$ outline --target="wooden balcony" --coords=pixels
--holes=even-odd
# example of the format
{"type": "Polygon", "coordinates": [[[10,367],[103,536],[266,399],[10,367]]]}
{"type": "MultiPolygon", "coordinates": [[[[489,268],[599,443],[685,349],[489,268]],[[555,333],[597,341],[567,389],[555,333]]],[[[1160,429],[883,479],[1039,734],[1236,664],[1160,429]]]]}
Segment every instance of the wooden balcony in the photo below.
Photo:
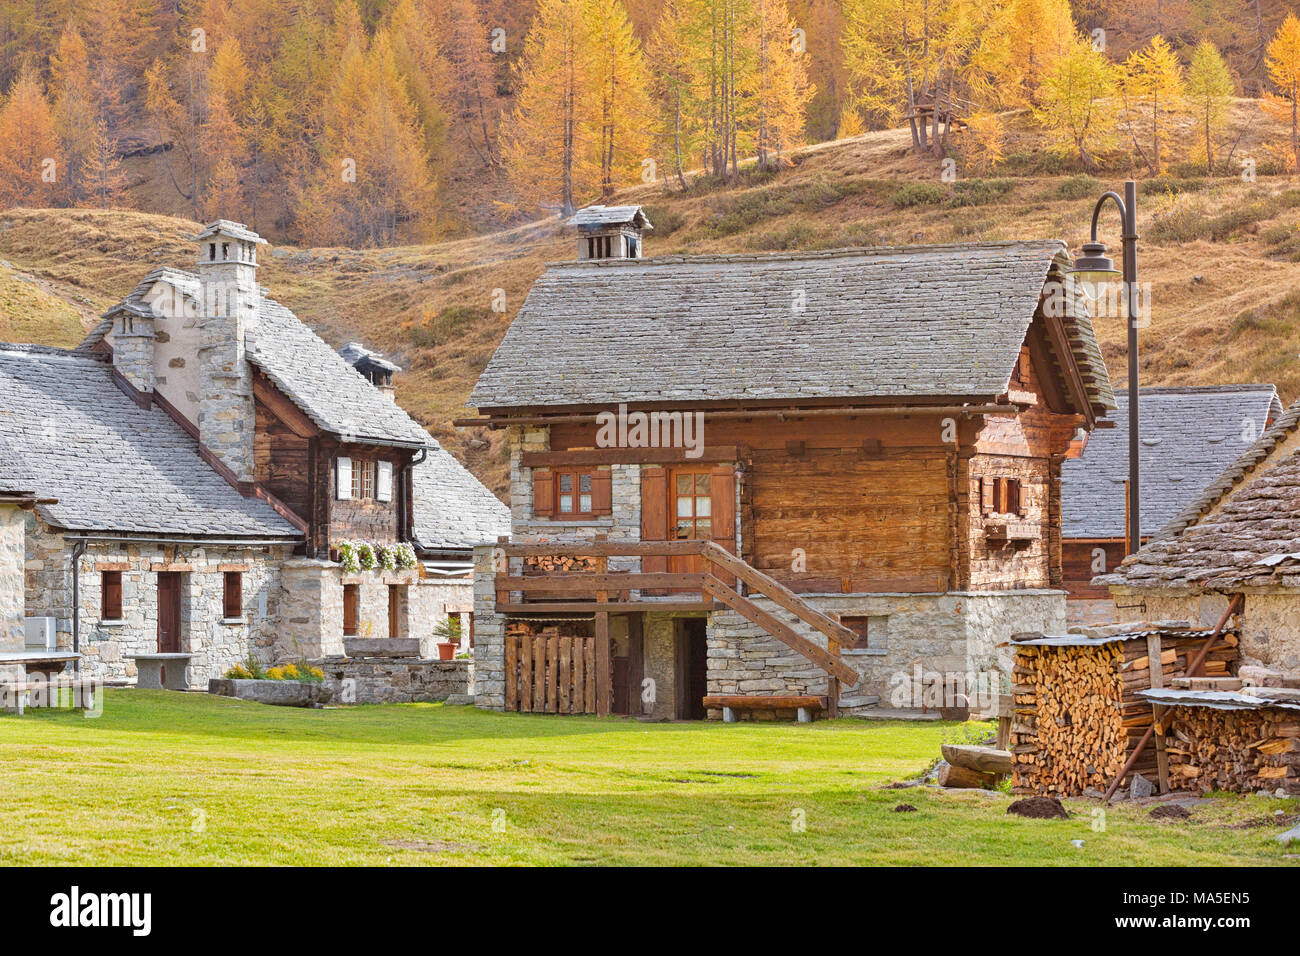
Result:
{"type": "Polygon", "coordinates": [[[505,614],[546,613],[596,613],[598,642],[608,632],[608,614],[653,611],[712,611],[726,607],[736,612],[849,686],[857,684],[859,674],[840,660],[839,649],[854,647],[858,636],[778,582],[710,540],[638,542],[612,542],[603,540],[584,544],[500,543],[509,567],[510,559],[587,558],[595,565],[589,570],[529,573],[507,570],[496,575],[496,611],[505,614]],[[610,571],[610,558],[698,558],[695,571],[610,571]],[[758,593],[828,638],[828,650],[817,645],[750,599],[758,593]]]}

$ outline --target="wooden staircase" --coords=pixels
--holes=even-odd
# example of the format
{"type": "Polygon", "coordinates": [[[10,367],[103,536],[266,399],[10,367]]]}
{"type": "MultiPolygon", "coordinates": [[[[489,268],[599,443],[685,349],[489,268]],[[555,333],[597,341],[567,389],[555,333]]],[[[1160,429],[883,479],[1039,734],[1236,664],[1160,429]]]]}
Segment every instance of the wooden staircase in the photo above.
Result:
{"type": "Polygon", "coordinates": [[[501,540],[497,546],[507,566],[496,575],[496,610],[502,614],[595,612],[599,615],[646,611],[733,610],[846,685],[855,686],[860,675],[838,657],[839,648],[855,646],[857,635],[775,580],[710,540],[612,542],[601,540],[586,544],[514,544],[501,540]],[[609,571],[610,558],[682,557],[701,556],[703,570],[697,573],[609,571]],[[559,572],[517,573],[509,568],[513,559],[566,557],[594,559],[595,569],[559,572]],[[761,595],[828,638],[832,650],[824,649],[750,599],[753,594],[761,595]],[[666,598],[642,596],[646,590],[673,592],[666,598]]]}

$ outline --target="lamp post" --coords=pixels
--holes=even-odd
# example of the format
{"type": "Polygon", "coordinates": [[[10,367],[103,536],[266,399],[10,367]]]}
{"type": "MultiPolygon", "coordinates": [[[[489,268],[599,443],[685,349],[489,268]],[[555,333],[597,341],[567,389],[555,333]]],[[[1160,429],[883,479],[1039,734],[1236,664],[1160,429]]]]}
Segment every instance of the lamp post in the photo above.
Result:
{"type": "Polygon", "coordinates": [[[1129,405],[1129,463],[1127,552],[1131,554],[1140,548],[1139,483],[1139,448],[1138,343],[1138,304],[1136,246],[1138,237],[1136,225],[1136,182],[1129,179],[1125,185],[1125,194],[1123,198],[1113,191],[1104,192],[1094,207],[1091,226],[1091,241],[1083,245],[1082,254],[1073,263],[1073,273],[1085,281],[1104,282],[1122,276],[1124,302],[1128,323],[1127,342],[1129,405]],[[1106,254],[1106,246],[1098,240],[1098,220],[1103,207],[1108,200],[1113,201],[1122,218],[1122,273],[1115,269],[1114,263],[1106,254]]]}

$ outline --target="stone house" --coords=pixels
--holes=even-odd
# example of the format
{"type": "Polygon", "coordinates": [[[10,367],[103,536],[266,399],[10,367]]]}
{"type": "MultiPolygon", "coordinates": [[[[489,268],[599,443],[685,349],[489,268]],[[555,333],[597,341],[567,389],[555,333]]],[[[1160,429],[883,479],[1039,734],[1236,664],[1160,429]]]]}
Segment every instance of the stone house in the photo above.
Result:
{"type": "Polygon", "coordinates": [[[199,687],[251,653],[263,662],[343,656],[352,642],[401,640],[425,657],[433,653],[434,627],[449,614],[467,614],[472,600],[470,550],[507,527],[506,510],[393,400],[391,374],[382,386],[350,364],[256,284],[260,236],[224,219],[208,225],[195,238],[198,254],[195,270],[155,269],[73,350],[0,343],[0,456],[10,483],[42,498],[25,516],[24,615],[53,620],[59,648],[77,652],[82,673],[114,681],[133,681],[141,659],[174,659],[174,685],[199,687]],[[348,574],[340,560],[346,541],[378,545],[393,557],[388,566],[348,574]]]}
{"type": "Polygon", "coordinates": [[[1060,467],[1078,429],[1090,430],[1115,404],[1083,296],[1069,274],[1064,244],[1046,241],[751,255],[643,258],[645,220],[638,207],[605,207],[597,217],[578,215],[578,261],[551,265],[535,285],[468,400],[482,415],[457,425],[506,429],[511,458],[511,537],[476,552],[475,694],[479,707],[683,718],[816,709],[852,715],[911,714],[934,708],[913,676],[934,672],[1000,683],[1009,663],[997,646],[1012,631],[1064,625],[1060,543],[1060,467]]]}
{"type": "MultiPolygon", "coordinates": [[[[1274,385],[1241,385],[1152,387],[1140,389],[1141,517],[1144,542],[1191,502],[1281,416],[1282,407],[1274,385]]],[[[1062,468],[1063,564],[1069,624],[1100,624],[1114,620],[1114,606],[1106,588],[1091,584],[1092,578],[1118,566],[1127,553],[1128,421],[1127,392],[1116,394],[1115,426],[1089,434],[1079,456],[1067,459],[1062,468]]]]}

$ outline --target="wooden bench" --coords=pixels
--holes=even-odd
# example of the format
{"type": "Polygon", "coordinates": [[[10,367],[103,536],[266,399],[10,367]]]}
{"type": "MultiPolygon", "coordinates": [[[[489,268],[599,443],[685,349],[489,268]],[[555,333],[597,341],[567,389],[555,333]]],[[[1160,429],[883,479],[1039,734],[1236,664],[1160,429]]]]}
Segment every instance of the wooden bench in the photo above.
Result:
{"type": "Polygon", "coordinates": [[[722,709],[724,722],[736,722],[736,711],[746,711],[763,710],[767,711],[784,710],[796,710],[799,723],[811,723],[816,712],[824,712],[829,708],[828,696],[812,696],[790,695],[782,696],[712,695],[704,697],[703,702],[706,709],[722,709]]]}

